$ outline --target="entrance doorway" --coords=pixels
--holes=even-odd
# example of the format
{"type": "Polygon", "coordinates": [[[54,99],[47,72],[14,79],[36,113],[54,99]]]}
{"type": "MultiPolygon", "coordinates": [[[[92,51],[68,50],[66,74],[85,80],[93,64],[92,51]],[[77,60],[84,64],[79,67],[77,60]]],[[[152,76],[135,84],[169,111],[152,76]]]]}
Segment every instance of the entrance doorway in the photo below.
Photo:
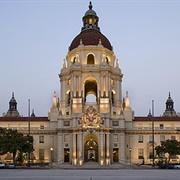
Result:
{"type": "Polygon", "coordinates": [[[113,162],[118,162],[119,150],[118,148],[113,148],[113,162]]]}
{"type": "Polygon", "coordinates": [[[65,148],[64,151],[64,162],[69,162],[69,156],[70,152],[69,154],[69,148],[65,148]]]}
{"type": "Polygon", "coordinates": [[[84,161],[87,162],[91,161],[98,162],[98,144],[97,137],[94,135],[90,135],[86,136],[86,137],[84,141],[84,161]]]}

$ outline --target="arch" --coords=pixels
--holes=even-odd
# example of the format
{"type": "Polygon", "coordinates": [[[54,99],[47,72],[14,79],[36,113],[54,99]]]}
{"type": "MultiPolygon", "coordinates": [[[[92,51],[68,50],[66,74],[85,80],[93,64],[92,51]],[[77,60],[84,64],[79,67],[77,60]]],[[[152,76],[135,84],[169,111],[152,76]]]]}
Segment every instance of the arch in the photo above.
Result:
{"type": "Polygon", "coordinates": [[[98,139],[96,135],[92,134],[88,134],[84,139],[84,160],[85,162],[92,161],[98,162],[98,139]]]}
{"type": "Polygon", "coordinates": [[[95,59],[93,54],[88,54],[87,59],[87,64],[95,64],[95,59]]]}
{"type": "Polygon", "coordinates": [[[69,106],[70,103],[71,95],[71,91],[69,90],[67,90],[66,93],[66,101],[69,106]]]}
{"type": "Polygon", "coordinates": [[[74,55],[71,60],[72,64],[76,63],[75,62],[76,58],[74,55]]]}
{"type": "Polygon", "coordinates": [[[115,98],[116,94],[115,90],[112,90],[111,93],[111,98],[113,106],[115,103],[115,100],[116,96],[115,98]]]}
{"type": "Polygon", "coordinates": [[[85,97],[85,100],[87,96],[90,95],[90,94],[95,96],[97,101],[97,84],[96,80],[92,78],[88,78],[85,82],[84,84],[84,88],[85,94],[84,93],[85,97]]]}

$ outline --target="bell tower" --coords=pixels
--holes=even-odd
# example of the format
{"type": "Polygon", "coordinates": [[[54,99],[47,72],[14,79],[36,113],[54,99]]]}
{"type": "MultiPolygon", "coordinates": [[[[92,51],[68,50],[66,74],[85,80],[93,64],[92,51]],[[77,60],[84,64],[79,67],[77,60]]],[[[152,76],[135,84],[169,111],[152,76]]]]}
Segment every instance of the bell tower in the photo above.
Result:
{"type": "MultiPolygon", "coordinates": [[[[57,147],[53,147],[57,150],[57,161],[60,163],[69,162],[75,165],[80,165],[91,160],[94,160],[101,165],[108,165],[113,161],[117,162],[124,161],[125,157],[125,121],[132,121],[132,111],[129,100],[128,93],[126,93],[126,98],[123,102],[122,93],[122,81],[123,75],[120,68],[119,62],[115,55],[111,44],[107,37],[101,33],[99,25],[99,17],[93,9],[92,3],[90,1],[89,7],[82,19],[83,25],[80,33],[72,40],[67,54],[63,62],[63,66],[59,74],[60,84],[60,97],[57,101],[56,94],[54,92],[52,107],[49,112],[49,116],[51,128],[57,128],[57,147]],[[117,142],[117,137],[120,140],[117,142]]],[[[129,125],[132,122],[128,122],[129,125]]]]}
{"type": "Polygon", "coordinates": [[[87,11],[82,19],[83,21],[83,26],[79,35],[76,36],[69,47],[69,51],[64,61],[63,68],[59,74],[61,85],[61,101],[62,113],[66,114],[82,113],[86,110],[89,105],[93,105],[99,113],[111,113],[111,109],[118,107],[118,111],[120,112],[119,107],[122,103],[121,88],[121,84],[123,75],[119,66],[119,63],[113,51],[111,44],[107,38],[101,33],[98,25],[99,19],[96,13],[93,9],[91,1],[89,5],[89,10],[87,11]],[[95,101],[87,103],[87,97],[93,94],[95,101]]]}

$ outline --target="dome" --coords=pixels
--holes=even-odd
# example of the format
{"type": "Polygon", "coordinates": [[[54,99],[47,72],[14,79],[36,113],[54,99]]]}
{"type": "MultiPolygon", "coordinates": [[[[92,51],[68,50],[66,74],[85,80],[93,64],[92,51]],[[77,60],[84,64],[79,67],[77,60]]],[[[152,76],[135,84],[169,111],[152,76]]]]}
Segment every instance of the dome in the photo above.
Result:
{"type": "Polygon", "coordinates": [[[82,40],[82,44],[86,46],[89,45],[93,45],[97,46],[99,43],[100,40],[101,42],[101,44],[106,48],[110,50],[112,50],[112,48],[111,44],[107,38],[99,31],[92,29],[93,30],[89,30],[83,31],[78,35],[75,37],[71,44],[69,48],[70,51],[76,48],[80,45],[80,41],[82,40]]]}
{"type": "Polygon", "coordinates": [[[89,8],[86,12],[83,18],[82,17],[83,22],[83,26],[81,29],[81,33],[75,37],[71,44],[69,48],[70,51],[76,48],[81,44],[82,44],[85,46],[92,45],[96,46],[99,44],[101,44],[106,48],[110,50],[112,50],[112,48],[111,44],[107,38],[100,32],[100,29],[98,25],[99,19],[99,18],[96,14],[96,12],[91,8],[93,7],[91,2],[90,1],[89,8]]]}
{"type": "Polygon", "coordinates": [[[93,15],[97,16],[95,11],[93,10],[92,9],[93,5],[92,7],[92,4],[90,0],[89,8],[90,9],[86,11],[85,16],[89,15],[93,15]]]}

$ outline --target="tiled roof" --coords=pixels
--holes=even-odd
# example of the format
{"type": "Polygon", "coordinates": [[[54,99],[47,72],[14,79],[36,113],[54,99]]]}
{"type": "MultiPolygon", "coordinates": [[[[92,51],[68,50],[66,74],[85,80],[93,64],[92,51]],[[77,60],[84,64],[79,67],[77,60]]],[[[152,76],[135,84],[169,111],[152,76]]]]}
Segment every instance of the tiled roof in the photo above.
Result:
{"type": "MultiPolygon", "coordinates": [[[[24,121],[28,121],[28,117],[0,117],[0,122],[11,121],[15,121],[13,122],[19,121],[23,122],[24,121]]],[[[40,122],[45,121],[49,121],[48,117],[30,117],[30,121],[38,121],[36,122],[42,121],[40,122]]]]}
{"type": "Polygon", "coordinates": [[[101,40],[101,44],[106,48],[110,50],[112,50],[112,48],[111,44],[107,38],[100,32],[96,30],[86,30],[84,31],[83,31],[78,35],[75,37],[71,44],[69,48],[70,51],[76,48],[80,45],[80,40],[82,40],[82,44],[86,45],[84,46],[91,45],[96,45],[96,47],[99,43],[99,40],[101,40]]]}
{"type": "MultiPolygon", "coordinates": [[[[165,117],[161,116],[163,117],[159,116],[161,117],[153,117],[153,120],[156,121],[180,121],[180,117],[165,117]]],[[[152,121],[152,117],[136,117],[132,120],[135,121],[152,121]]]]}

